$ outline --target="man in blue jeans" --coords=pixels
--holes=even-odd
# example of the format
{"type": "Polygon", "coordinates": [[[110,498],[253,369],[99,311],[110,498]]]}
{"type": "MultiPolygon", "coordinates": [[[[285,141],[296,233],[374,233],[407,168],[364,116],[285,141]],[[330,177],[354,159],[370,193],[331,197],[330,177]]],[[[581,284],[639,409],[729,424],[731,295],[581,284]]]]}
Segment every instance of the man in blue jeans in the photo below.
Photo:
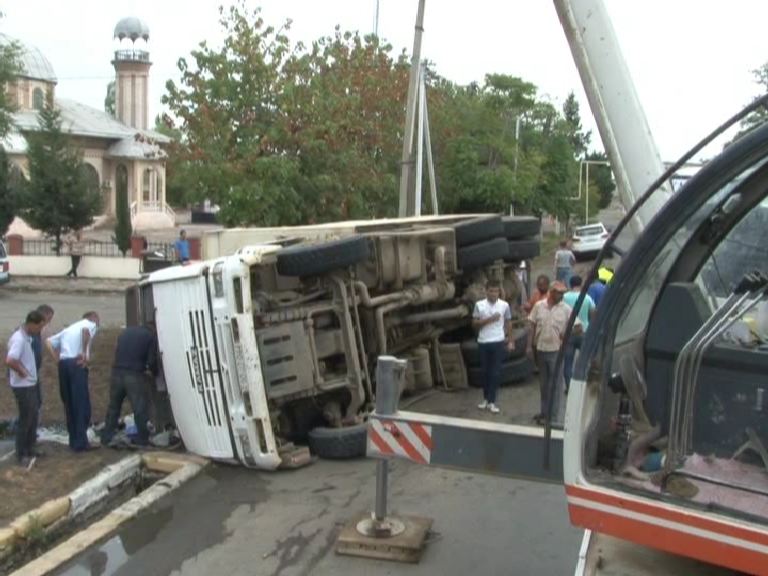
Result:
{"type": "Polygon", "coordinates": [[[497,414],[501,411],[496,404],[497,390],[500,377],[501,367],[508,350],[514,350],[514,341],[511,336],[511,311],[508,303],[500,299],[501,286],[498,281],[491,280],[486,285],[486,298],[476,303],[474,307],[472,325],[478,332],[478,346],[483,377],[483,400],[477,407],[482,410],[488,409],[492,414],[497,414]]]}
{"type": "MultiPolygon", "coordinates": [[[[573,333],[566,343],[563,370],[565,388],[565,392],[568,392],[571,379],[576,352],[580,350],[583,342],[583,333],[579,334],[573,333]]],[[[581,323],[583,332],[587,330],[596,310],[596,306],[591,296],[587,294],[581,306],[576,312],[577,316],[581,323]]],[[[564,295],[563,300],[567,305],[574,309],[579,297],[583,284],[583,279],[578,275],[573,275],[570,280],[570,291],[564,295]]]]}

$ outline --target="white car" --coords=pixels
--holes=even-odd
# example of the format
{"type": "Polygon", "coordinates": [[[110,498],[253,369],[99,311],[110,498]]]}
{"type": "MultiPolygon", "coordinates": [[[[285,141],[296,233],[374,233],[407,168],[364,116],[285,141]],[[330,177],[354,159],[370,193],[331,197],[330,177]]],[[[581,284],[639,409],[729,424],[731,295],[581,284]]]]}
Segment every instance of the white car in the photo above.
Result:
{"type": "Polygon", "coordinates": [[[10,281],[9,263],[6,250],[4,244],[0,240],[0,285],[4,284],[10,281]]]}
{"type": "Polygon", "coordinates": [[[574,231],[572,238],[572,245],[571,250],[577,258],[587,255],[593,255],[600,251],[609,237],[609,233],[602,223],[598,223],[577,227],[574,231]]]}

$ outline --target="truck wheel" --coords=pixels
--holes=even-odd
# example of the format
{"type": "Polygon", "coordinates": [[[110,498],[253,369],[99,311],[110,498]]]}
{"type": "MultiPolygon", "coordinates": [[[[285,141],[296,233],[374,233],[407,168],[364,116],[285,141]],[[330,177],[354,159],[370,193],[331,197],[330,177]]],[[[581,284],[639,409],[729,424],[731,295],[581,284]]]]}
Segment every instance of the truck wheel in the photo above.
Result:
{"type": "MultiPolygon", "coordinates": [[[[532,373],[533,366],[530,360],[526,357],[506,361],[502,366],[500,381],[500,386],[506,386],[512,384],[526,381],[532,373]]],[[[483,375],[480,367],[471,367],[467,372],[469,385],[478,388],[483,388],[483,375]]]]}
{"type": "Polygon", "coordinates": [[[508,241],[504,238],[495,238],[495,239],[463,247],[458,249],[457,254],[458,267],[465,272],[491,263],[497,260],[506,259],[508,255],[508,241]]]}
{"type": "Polygon", "coordinates": [[[517,261],[528,260],[537,257],[540,253],[540,241],[537,239],[527,239],[523,240],[512,240],[508,241],[508,254],[504,259],[508,261],[517,261]]]}
{"type": "Polygon", "coordinates": [[[369,250],[367,238],[360,236],[352,236],[315,245],[300,245],[287,248],[277,254],[277,270],[279,274],[286,276],[309,276],[321,274],[351,266],[367,259],[369,250]]]}
{"type": "MultiPolygon", "coordinates": [[[[528,336],[528,328],[519,328],[513,330],[513,336],[515,343],[515,349],[507,354],[505,361],[521,358],[525,356],[528,336]]],[[[469,339],[461,342],[461,349],[464,357],[465,363],[468,367],[479,367],[480,363],[479,348],[477,341],[473,339],[469,339]]]]}
{"type": "Polygon", "coordinates": [[[367,424],[356,425],[338,428],[322,427],[316,427],[308,433],[308,440],[310,451],[321,458],[330,459],[348,459],[362,457],[366,455],[367,435],[367,424]]]}
{"type": "Polygon", "coordinates": [[[539,219],[531,216],[510,216],[502,218],[505,237],[509,239],[521,239],[539,235],[541,226],[539,219]]]}
{"type": "Polygon", "coordinates": [[[480,217],[465,221],[460,222],[454,225],[456,246],[459,248],[503,236],[504,229],[500,216],[489,216],[485,217],[480,217]]]}

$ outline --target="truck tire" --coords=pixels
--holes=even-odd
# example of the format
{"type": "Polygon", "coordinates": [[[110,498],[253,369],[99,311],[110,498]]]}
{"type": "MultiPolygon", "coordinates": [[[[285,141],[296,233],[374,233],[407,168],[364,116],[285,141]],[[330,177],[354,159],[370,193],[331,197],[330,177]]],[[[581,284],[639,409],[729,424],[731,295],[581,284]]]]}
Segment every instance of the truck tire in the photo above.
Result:
{"type": "Polygon", "coordinates": [[[475,218],[469,220],[460,222],[454,225],[455,235],[455,240],[457,248],[472,245],[504,235],[504,228],[500,216],[486,216],[475,218]]]}
{"type": "Polygon", "coordinates": [[[308,440],[310,451],[322,459],[350,459],[366,456],[367,434],[367,424],[356,425],[338,428],[322,427],[317,427],[311,430],[308,435],[308,440]]]}
{"type": "Polygon", "coordinates": [[[540,241],[537,239],[526,239],[522,240],[508,240],[508,254],[504,259],[508,261],[517,261],[528,260],[539,256],[540,252],[540,241]]]}
{"type": "Polygon", "coordinates": [[[504,238],[495,238],[495,239],[459,248],[457,252],[457,261],[459,269],[466,271],[474,269],[491,263],[497,260],[506,259],[508,255],[508,241],[504,238]]]}
{"type": "Polygon", "coordinates": [[[541,226],[539,219],[531,216],[510,216],[502,218],[505,237],[509,239],[521,239],[539,235],[541,226]]]}
{"type": "Polygon", "coordinates": [[[361,236],[352,236],[315,245],[300,245],[287,248],[277,254],[277,270],[279,274],[286,276],[309,276],[323,274],[335,270],[346,268],[367,259],[369,251],[368,240],[361,236]]]}
{"type": "MultiPolygon", "coordinates": [[[[513,337],[515,341],[515,349],[507,354],[505,361],[512,360],[525,356],[528,337],[528,328],[519,328],[513,330],[513,337]]],[[[461,349],[464,357],[465,363],[468,367],[478,367],[480,364],[479,350],[477,341],[473,339],[469,339],[461,342],[461,349]]]]}
{"type": "MultiPolygon", "coordinates": [[[[505,386],[526,381],[531,376],[533,368],[532,362],[526,357],[505,361],[502,366],[500,381],[500,386],[505,386]]],[[[483,388],[483,375],[480,367],[470,367],[467,371],[469,385],[478,388],[483,388]]]]}

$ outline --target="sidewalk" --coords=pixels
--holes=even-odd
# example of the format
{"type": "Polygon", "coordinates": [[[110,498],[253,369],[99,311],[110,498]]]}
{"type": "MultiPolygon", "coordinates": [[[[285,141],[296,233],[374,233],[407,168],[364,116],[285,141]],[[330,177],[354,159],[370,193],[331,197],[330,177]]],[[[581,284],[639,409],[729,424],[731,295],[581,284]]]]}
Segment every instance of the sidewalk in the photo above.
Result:
{"type": "Polygon", "coordinates": [[[102,293],[120,293],[137,282],[128,280],[88,278],[71,279],[63,276],[54,277],[38,276],[12,276],[11,281],[3,286],[3,290],[38,292],[102,293]]]}

